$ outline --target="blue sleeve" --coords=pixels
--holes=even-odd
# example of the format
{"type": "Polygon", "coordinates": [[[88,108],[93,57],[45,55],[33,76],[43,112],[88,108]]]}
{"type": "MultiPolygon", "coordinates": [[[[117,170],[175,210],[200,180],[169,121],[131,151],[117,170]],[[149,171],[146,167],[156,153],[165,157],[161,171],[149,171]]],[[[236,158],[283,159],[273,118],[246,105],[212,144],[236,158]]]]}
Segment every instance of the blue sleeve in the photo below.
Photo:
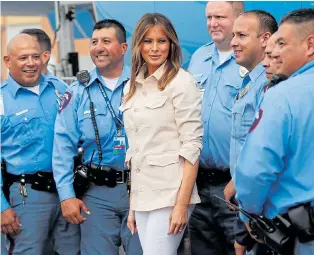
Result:
{"type": "Polygon", "coordinates": [[[10,208],[11,207],[7,200],[6,199],[2,190],[3,184],[2,172],[0,170],[0,184],[1,200],[1,213],[6,210],[10,208]]]}
{"type": "MultiPolygon", "coordinates": [[[[6,199],[2,190],[3,184],[2,172],[0,170],[0,187],[1,205],[1,213],[11,207],[7,200],[6,199]]],[[[2,93],[0,93],[0,111],[1,125],[1,129],[3,126],[4,112],[3,97],[2,93]]]]}
{"type": "MultiPolygon", "coordinates": [[[[263,206],[265,202],[272,183],[276,181],[277,176],[282,170],[284,166],[284,159],[286,155],[291,129],[291,113],[289,105],[286,98],[282,94],[273,92],[265,95],[261,107],[251,128],[239,157],[235,172],[234,180],[237,193],[236,197],[241,207],[251,213],[261,215],[263,210],[263,206]]],[[[240,218],[244,221],[249,220],[240,213],[240,218]]]]}
{"type": "Polygon", "coordinates": [[[77,86],[75,86],[65,92],[63,102],[63,107],[61,103],[61,105],[56,118],[55,127],[54,140],[52,164],[53,164],[53,172],[60,200],[61,201],[71,198],[75,197],[75,193],[73,187],[73,164],[74,166],[73,158],[77,153],[77,145],[81,135],[78,126],[77,109],[78,107],[79,95],[77,86]]]}

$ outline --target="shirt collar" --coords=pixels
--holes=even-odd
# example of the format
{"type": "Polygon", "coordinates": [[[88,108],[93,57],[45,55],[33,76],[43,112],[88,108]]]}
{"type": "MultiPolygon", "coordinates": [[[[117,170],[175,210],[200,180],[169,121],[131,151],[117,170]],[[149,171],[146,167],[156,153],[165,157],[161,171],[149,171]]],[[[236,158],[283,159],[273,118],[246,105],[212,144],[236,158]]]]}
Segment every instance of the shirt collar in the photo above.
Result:
{"type": "Polygon", "coordinates": [[[264,73],[265,72],[265,68],[262,66],[262,62],[260,62],[252,71],[248,73],[249,76],[251,81],[254,82],[258,79],[258,77],[264,73]]]}
{"type": "MultiPolygon", "coordinates": [[[[165,61],[153,74],[146,78],[146,79],[150,77],[154,77],[159,81],[163,75],[165,71],[165,66],[167,61],[165,61]]],[[[147,70],[147,64],[145,63],[142,67],[139,73],[136,78],[136,81],[140,83],[143,83],[144,79],[145,81],[144,75],[147,70]]]]}
{"type": "MultiPolygon", "coordinates": [[[[15,81],[11,75],[9,73],[8,82],[7,80],[8,88],[8,89],[14,98],[16,97],[17,93],[20,89],[25,89],[25,88],[15,81]]],[[[43,91],[47,86],[48,85],[53,85],[54,87],[54,84],[50,82],[48,82],[47,78],[43,75],[41,73],[40,77],[40,81],[39,83],[40,87],[40,91],[43,91]]]]}
{"type": "MultiPolygon", "coordinates": [[[[123,69],[118,81],[119,86],[124,83],[124,82],[129,80],[130,74],[130,69],[126,64],[125,66],[124,64],[123,69]]],[[[96,81],[96,79],[104,83],[102,77],[99,72],[97,68],[94,68],[90,73],[90,79],[87,85],[87,87],[89,86],[96,81]]]]}
{"type": "Polygon", "coordinates": [[[296,76],[305,72],[308,71],[308,70],[313,68],[313,72],[314,70],[314,60],[313,60],[309,62],[304,65],[294,73],[290,76],[292,77],[296,76]]]}
{"type": "Polygon", "coordinates": [[[46,78],[50,79],[48,78],[54,78],[55,77],[52,73],[48,71],[46,75],[45,74],[46,78]]]}
{"type": "MultiPolygon", "coordinates": [[[[214,44],[214,47],[208,47],[205,58],[204,57],[204,62],[209,60],[212,59],[217,63],[220,65],[219,54],[217,47],[214,44]]],[[[235,58],[234,53],[231,53],[226,59],[224,62],[224,63],[228,61],[229,59],[234,58],[235,58]]]]}

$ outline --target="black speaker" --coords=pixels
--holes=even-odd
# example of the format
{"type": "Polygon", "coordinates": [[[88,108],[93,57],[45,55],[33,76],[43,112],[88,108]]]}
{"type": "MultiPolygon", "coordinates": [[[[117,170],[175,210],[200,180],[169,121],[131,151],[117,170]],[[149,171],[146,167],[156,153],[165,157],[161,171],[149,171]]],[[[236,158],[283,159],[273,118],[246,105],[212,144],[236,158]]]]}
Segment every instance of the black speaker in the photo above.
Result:
{"type": "Polygon", "coordinates": [[[72,68],[72,76],[76,76],[76,74],[77,74],[79,70],[78,53],[76,52],[72,52],[68,53],[68,62],[71,64],[72,68]]]}

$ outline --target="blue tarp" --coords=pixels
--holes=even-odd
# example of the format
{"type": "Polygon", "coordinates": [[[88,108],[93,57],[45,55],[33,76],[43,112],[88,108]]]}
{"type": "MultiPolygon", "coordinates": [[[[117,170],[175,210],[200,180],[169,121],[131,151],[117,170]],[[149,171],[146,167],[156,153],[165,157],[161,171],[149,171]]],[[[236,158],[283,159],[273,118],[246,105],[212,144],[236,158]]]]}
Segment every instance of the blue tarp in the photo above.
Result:
{"type": "MultiPolygon", "coordinates": [[[[131,38],[136,22],[140,19],[142,15],[148,12],[158,12],[164,14],[173,22],[179,37],[184,59],[184,66],[186,67],[190,59],[191,55],[200,46],[210,41],[206,26],[205,10],[206,2],[202,1],[116,1],[97,1],[96,6],[100,20],[109,18],[118,20],[126,27],[129,46],[129,50],[126,56],[127,63],[130,64],[130,58],[131,38]]],[[[247,1],[245,4],[246,10],[261,9],[268,11],[279,21],[286,13],[294,9],[310,7],[314,7],[314,1],[306,2],[296,1],[292,2],[278,1],[267,2],[263,1],[247,1]]],[[[88,36],[92,35],[93,20],[91,15],[88,11],[82,10],[77,10],[77,19],[83,29],[88,36]]],[[[49,14],[52,25],[55,29],[55,21],[54,14],[49,14]]],[[[75,27],[74,32],[75,38],[82,38],[82,36],[75,27]]]]}

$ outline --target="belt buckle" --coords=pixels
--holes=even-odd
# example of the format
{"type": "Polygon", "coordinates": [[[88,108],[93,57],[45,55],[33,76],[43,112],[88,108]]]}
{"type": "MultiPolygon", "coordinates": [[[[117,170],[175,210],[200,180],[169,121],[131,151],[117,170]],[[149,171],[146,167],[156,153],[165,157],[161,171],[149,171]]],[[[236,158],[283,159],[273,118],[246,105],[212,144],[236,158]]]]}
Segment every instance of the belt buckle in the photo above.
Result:
{"type": "Polygon", "coordinates": [[[116,174],[118,174],[119,171],[121,172],[121,177],[122,175],[121,180],[122,181],[116,181],[117,184],[121,184],[126,183],[124,181],[125,177],[124,179],[125,175],[124,171],[125,172],[126,171],[120,170],[116,170],[116,174]]]}

